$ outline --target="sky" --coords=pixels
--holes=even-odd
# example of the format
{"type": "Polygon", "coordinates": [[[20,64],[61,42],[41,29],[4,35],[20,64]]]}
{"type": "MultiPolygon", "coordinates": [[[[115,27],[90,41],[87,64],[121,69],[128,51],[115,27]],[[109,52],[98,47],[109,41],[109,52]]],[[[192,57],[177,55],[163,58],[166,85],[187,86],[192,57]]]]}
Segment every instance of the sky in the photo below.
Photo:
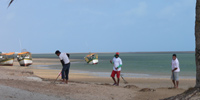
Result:
{"type": "Polygon", "coordinates": [[[0,51],[3,52],[21,52],[21,49],[25,49],[33,53],[53,53],[57,50],[63,52],[76,53],[99,52],[147,52],[170,51],[195,51],[195,37],[194,33],[195,21],[195,12],[196,0],[15,0],[8,9],[9,0],[0,0],[0,51]]]}

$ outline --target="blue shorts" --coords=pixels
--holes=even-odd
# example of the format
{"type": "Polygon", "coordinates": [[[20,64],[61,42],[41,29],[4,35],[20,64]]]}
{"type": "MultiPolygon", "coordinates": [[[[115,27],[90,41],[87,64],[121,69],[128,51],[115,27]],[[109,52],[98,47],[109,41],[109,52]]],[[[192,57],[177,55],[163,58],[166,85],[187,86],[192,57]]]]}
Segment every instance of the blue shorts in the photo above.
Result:
{"type": "Polygon", "coordinates": [[[179,72],[173,72],[171,78],[173,80],[178,81],[179,79],[179,72]]]}

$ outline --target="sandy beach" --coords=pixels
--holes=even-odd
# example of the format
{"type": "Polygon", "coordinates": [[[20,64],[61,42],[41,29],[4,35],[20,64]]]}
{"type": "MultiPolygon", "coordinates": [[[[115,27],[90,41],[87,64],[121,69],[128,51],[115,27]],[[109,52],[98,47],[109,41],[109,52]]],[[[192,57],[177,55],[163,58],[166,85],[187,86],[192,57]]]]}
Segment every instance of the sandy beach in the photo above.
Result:
{"type": "MultiPolygon", "coordinates": [[[[20,67],[16,59],[14,62],[14,66],[0,66],[0,74],[1,72],[0,81],[0,96],[1,96],[0,100],[157,100],[162,99],[182,93],[186,90],[195,85],[195,79],[180,79],[180,85],[178,89],[169,88],[173,86],[171,80],[166,78],[130,78],[124,77],[128,84],[125,84],[121,78],[120,82],[120,86],[112,86],[113,82],[110,77],[103,77],[91,76],[90,74],[80,73],[76,73],[76,71],[70,70],[69,78],[69,84],[60,84],[59,79],[54,83],[55,80],[61,70],[45,69],[41,69],[33,66],[42,65],[47,65],[58,64],[60,63],[58,59],[53,59],[33,58],[33,64],[29,67],[20,67]]],[[[72,59],[71,62],[76,61],[72,59]]]]}

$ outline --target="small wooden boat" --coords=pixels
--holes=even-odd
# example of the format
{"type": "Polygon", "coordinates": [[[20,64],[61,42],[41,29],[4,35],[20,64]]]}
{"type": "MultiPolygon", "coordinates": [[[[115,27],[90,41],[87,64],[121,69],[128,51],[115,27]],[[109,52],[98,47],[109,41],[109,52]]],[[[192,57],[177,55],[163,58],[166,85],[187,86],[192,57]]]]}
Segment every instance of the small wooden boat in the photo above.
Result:
{"type": "Polygon", "coordinates": [[[90,54],[85,57],[84,57],[86,62],[89,64],[97,64],[98,62],[98,54],[94,53],[92,53],[90,54]]]}
{"type": "Polygon", "coordinates": [[[11,53],[0,53],[0,66],[13,66],[14,56],[14,52],[9,52],[11,53]]]}
{"type": "Polygon", "coordinates": [[[17,59],[21,67],[22,66],[28,66],[32,64],[32,56],[30,52],[22,52],[17,54],[17,59]]]}

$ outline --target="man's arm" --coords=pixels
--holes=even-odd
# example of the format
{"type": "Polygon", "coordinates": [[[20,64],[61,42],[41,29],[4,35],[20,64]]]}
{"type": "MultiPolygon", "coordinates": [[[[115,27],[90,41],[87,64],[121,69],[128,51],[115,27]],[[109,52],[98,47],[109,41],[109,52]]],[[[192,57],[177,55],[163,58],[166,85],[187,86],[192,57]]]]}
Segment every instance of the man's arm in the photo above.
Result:
{"type": "Polygon", "coordinates": [[[114,64],[113,60],[110,60],[110,63],[113,64],[114,64]]]}
{"type": "Polygon", "coordinates": [[[176,68],[175,68],[171,71],[173,72],[178,69],[176,68]]]}
{"type": "Polygon", "coordinates": [[[123,65],[120,65],[116,68],[119,68],[123,65]]]}
{"type": "Polygon", "coordinates": [[[61,64],[64,65],[64,61],[62,60],[60,60],[61,64]]]}
{"type": "Polygon", "coordinates": [[[119,69],[122,65],[122,60],[120,58],[120,63],[118,67],[119,69]]]}

